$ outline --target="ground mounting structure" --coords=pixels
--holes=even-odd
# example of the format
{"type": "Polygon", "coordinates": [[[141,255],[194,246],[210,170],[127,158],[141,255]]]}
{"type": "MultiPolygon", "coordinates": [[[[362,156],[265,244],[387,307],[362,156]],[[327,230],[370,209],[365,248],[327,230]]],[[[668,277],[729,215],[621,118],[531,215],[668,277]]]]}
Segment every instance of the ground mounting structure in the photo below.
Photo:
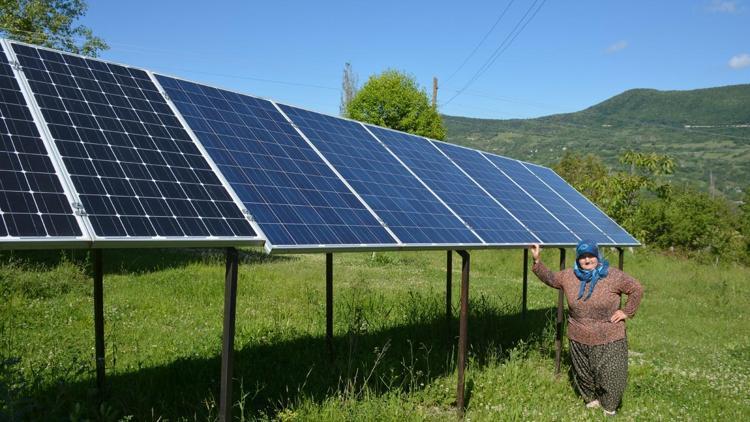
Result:
{"type": "MultiPolygon", "coordinates": [[[[448,250],[447,311],[450,315],[451,250],[462,256],[462,277],[457,402],[460,413],[463,408],[463,379],[467,326],[469,250],[484,248],[524,248],[524,269],[531,242],[561,248],[561,261],[564,265],[564,248],[587,238],[619,249],[622,267],[622,247],[640,243],[549,168],[430,139],[307,110],[140,69],[0,39],[0,249],[90,248],[94,255],[97,376],[101,387],[104,375],[102,249],[136,247],[227,247],[224,342],[222,365],[221,418],[230,418],[231,378],[238,245],[263,245],[268,253],[326,253],[327,305],[327,338],[332,339],[332,253],[342,251],[409,250],[448,250]]],[[[561,332],[562,300],[558,304],[558,340],[561,332]]],[[[524,313],[527,275],[524,271],[524,313]]]]}

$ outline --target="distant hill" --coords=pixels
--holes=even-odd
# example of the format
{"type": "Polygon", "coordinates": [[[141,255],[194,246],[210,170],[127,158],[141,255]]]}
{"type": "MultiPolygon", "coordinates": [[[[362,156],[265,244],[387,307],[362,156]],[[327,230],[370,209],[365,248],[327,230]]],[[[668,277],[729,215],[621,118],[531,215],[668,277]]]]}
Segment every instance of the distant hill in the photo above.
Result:
{"type": "Polygon", "coordinates": [[[443,116],[447,131],[447,141],[516,158],[548,165],[555,164],[566,150],[598,154],[609,166],[618,166],[617,157],[622,151],[630,150],[668,154],[677,159],[678,167],[672,179],[677,183],[688,183],[707,190],[712,173],[716,189],[730,198],[739,199],[742,189],[750,187],[750,84],[685,91],[661,91],[650,89],[635,89],[627,91],[579,112],[553,115],[532,119],[498,120],[443,116]]]}

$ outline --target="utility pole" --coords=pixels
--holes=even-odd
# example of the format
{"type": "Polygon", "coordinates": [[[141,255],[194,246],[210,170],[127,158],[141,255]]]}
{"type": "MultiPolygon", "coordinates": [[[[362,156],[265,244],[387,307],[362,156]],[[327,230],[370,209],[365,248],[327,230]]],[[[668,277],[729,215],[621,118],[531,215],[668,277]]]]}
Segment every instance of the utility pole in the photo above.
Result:
{"type": "Polygon", "coordinates": [[[433,86],[432,105],[435,110],[437,106],[438,81],[437,77],[433,77],[433,86]]]}

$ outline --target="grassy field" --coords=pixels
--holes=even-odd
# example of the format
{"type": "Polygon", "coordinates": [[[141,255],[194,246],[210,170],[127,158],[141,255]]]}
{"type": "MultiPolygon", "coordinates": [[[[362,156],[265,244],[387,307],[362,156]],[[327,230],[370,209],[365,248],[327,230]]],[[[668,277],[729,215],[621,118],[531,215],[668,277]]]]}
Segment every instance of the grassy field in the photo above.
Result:
{"type": "MultiPolygon", "coordinates": [[[[89,263],[85,252],[6,252],[0,255],[0,419],[211,420],[217,417],[223,302],[223,255],[221,250],[105,251],[105,305],[108,389],[105,403],[97,406],[94,393],[93,303],[89,263]]],[[[235,373],[235,416],[244,419],[319,420],[454,420],[456,319],[445,321],[445,252],[355,254],[334,255],[334,321],[336,358],[330,361],[325,346],[325,264],[323,255],[267,257],[254,250],[243,250],[239,276],[235,373]]],[[[643,251],[626,254],[626,270],[641,280],[647,290],[638,316],[629,322],[630,378],[619,417],[626,420],[647,419],[740,420],[750,417],[750,292],[750,268],[704,265],[643,251]]],[[[520,316],[522,256],[519,250],[473,252],[469,332],[470,350],[467,376],[468,420],[585,420],[602,418],[601,412],[585,409],[570,383],[568,355],[564,355],[562,377],[554,377],[554,309],[557,293],[530,276],[528,316],[520,316]]],[[[458,256],[454,265],[454,315],[458,315],[458,256]]],[[[548,264],[557,263],[557,252],[549,249],[542,256],[548,264]]]]}

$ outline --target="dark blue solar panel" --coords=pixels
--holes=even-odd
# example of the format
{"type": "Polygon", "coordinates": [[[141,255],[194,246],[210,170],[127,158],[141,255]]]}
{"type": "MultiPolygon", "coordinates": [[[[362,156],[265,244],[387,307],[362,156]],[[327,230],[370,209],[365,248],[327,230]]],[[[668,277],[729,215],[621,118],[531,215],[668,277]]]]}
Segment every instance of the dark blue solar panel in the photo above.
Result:
{"type": "Polygon", "coordinates": [[[448,155],[461,168],[520,220],[545,243],[554,244],[569,244],[576,243],[578,239],[572,232],[557,220],[531,197],[500,171],[478,151],[435,141],[435,145],[448,155]]]}
{"type": "Polygon", "coordinates": [[[0,237],[77,237],[83,234],[75,218],[70,202],[64,193],[62,185],[24,97],[3,49],[0,44],[0,237]]]}
{"type": "Polygon", "coordinates": [[[331,163],[397,235],[405,244],[444,244],[481,243],[479,239],[374,138],[365,129],[360,123],[324,115],[281,104],[282,109],[331,163]]]}
{"type": "Polygon", "coordinates": [[[593,240],[599,243],[612,244],[612,240],[596,227],[574,208],[564,201],[550,188],[546,185],[522,164],[518,161],[487,153],[482,154],[518,184],[524,190],[534,198],[568,227],[580,238],[593,240]]]}
{"type": "Polygon", "coordinates": [[[13,43],[14,49],[75,188],[96,235],[102,237],[239,237],[256,237],[250,224],[221,183],[147,74],[141,70],[13,43]]]}
{"type": "Polygon", "coordinates": [[[630,235],[580,193],[571,186],[551,169],[527,163],[523,163],[531,171],[555,191],[560,194],[563,198],[608,235],[617,245],[638,244],[640,243],[630,235]]]}
{"type": "Polygon", "coordinates": [[[271,244],[275,246],[290,245],[324,245],[395,244],[396,242],[375,218],[278,111],[271,102],[193,83],[158,75],[157,78],[239,197],[260,225],[271,244]]]}
{"type": "Polygon", "coordinates": [[[450,207],[475,230],[485,242],[497,244],[527,244],[539,241],[528,230],[470,179],[429,141],[421,137],[368,125],[369,129],[450,207]]]}

